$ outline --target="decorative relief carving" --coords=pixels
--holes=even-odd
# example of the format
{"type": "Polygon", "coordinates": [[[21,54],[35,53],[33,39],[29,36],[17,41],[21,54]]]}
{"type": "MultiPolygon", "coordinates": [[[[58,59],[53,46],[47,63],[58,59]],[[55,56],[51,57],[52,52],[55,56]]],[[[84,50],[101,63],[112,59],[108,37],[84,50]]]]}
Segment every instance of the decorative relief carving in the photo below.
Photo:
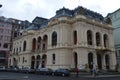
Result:
{"type": "Polygon", "coordinates": [[[107,24],[112,24],[112,22],[110,18],[107,18],[106,21],[107,24]]]}
{"type": "Polygon", "coordinates": [[[51,25],[58,23],[58,19],[54,18],[53,19],[52,18],[48,24],[51,25]]]}

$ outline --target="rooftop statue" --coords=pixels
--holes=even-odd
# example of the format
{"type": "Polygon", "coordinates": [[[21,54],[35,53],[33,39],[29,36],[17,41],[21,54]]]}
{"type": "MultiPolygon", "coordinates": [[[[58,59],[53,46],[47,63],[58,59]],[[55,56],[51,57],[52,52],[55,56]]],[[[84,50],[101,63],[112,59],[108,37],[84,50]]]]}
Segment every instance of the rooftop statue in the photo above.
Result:
{"type": "Polygon", "coordinates": [[[82,7],[78,9],[77,14],[80,15],[84,15],[84,9],[82,7]]]}

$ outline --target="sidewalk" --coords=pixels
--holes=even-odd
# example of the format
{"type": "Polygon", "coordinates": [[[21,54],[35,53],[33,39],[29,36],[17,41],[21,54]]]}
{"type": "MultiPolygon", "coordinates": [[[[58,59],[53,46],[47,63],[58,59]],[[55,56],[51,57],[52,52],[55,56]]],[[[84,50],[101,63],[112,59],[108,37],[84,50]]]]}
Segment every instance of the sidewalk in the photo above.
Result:
{"type": "MultiPolygon", "coordinates": [[[[109,77],[118,77],[119,76],[120,78],[120,72],[106,72],[102,73],[98,73],[95,77],[96,78],[100,78],[109,77]]],[[[86,77],[87,79],[87,77],[91,78],[95,78],[94,77],[91,73],[87,72],[79,72],[79,75],[77,76],[82,77],[86,77]]],[[[76,76],[76,73],[70,73],[74,76],[76,76]]]]}
{"type": "Polygon", "coordinates": [[[89,75],[87,76],[81,76],[79,77],[84,77],[95,78],[99,78],[112,77],[118,77],[119,76],[120,78],[120,75],[98,75],[94,77],[95,76],[89,75]]]}

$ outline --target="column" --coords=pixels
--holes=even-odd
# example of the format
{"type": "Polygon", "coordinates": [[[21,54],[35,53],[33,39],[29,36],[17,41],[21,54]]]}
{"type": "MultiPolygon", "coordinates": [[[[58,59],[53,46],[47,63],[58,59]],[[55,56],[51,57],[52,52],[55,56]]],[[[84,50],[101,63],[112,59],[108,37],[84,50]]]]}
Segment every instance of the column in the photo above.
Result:
{"type": "Polygon", "coordinates": [[[104,45],[103,34],[101,34],[101,46],[103,49],[104,45]]]}
{"type": "Polygon", "coordinates": [[[102,56],[102,69],[105,70],[106,70],[106,66],[105,57],[105,52],[102,56]]]}
{"type": "Polygon", "coordinates": [[[116,59],[115,52],[109,52],[109,57],[110,57],[109,61],[110,65],[110,69],[115,70],[116,64],[116,59]]]}
{"type": "Polygon", "coordinates": [[[96,34],[97,33],[93,32],[93,37],[92,35],[93,41],[93,47],[96,47],[96,34]]]}
{"type": "Polygon", "coordinates": [[[36,39],[36,47],[35,51],[38,51],[38,39],[36,39]]]}
{"type": "Polygon", "coordinates": [[[94,52],[93,59],[93,64],[94,62],[97,67],[97,56],[96,52],[94,52]]]}
{"type": "Polygon", "coordinates": [[[37,61],[35,56],[34,65],[34,69],[36,69],[36,61],[37,61]]]}

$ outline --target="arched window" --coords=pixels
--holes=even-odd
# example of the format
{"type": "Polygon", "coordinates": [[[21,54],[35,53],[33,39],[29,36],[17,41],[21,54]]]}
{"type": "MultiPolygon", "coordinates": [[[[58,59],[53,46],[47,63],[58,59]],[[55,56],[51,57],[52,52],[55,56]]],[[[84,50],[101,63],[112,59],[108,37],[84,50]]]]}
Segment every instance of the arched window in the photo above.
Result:
{"type": "Polygon", "coordinates": [[[104,41],[104,47],[108,47],[109,42],[108,41],[108,35],[106,34],[105,33],[103,37],[104,41]]]}
{"type": "Polygon", "coordinates": [[[54,65],[55,63],[56,58],[55,54],[52,54],[52,61],[54,65]]]}
{"type": "Polygon", "coordinates": [[[37,55],[36,60],[36,69],[39,67],[40,63],[40,55],[37,55]]]}
{"type": "Polygon", "coordinates": [[[3,46],[4,48],[8,48],[8,44],[6,42],[3,46]]]}
{"type": "Polygon", "coordinates": [[[25,61],[25,57],[23,57],[23,64],[25,61]]]}
{"type": "Polygon", "coordinates": [[[14,47],[13,54],[15,54],[15,49],[14,47]]]}
{"type": "Polygon", "coordinates": [[[32,42],[32,51],[35,51],[36,49],[36,39],[34,38],[32,42]]]}
{"type": "Polygon", "coordinates": [[[92,45],[93,44],[92,41],[93,40],[92,37],[92,32],[93,31],[89,30],[87,32],[87,41],[88,45],[92,45]]]}
{"type": "Polygon", "coordinates": [[[23,44],[23,51],[26,51],[26,41],[24,41],[23,44]]]}
{"type": "Polygon", "coordinates": [[[97,53],[97,61],[98,69],[102,69],[102,58],[101,54],[97,53]]]}
{"type": "Polygon", "coordinates": [[[47,47],[48,37],[49,36],[45,35],[43,37],[43,45],[42,50],[47,50],[47,47]]]}
{"type": "Polygon", "coordinates": [[[31,59],[31,69],[34,69],[35,67],[35,56],[32,56],[31,59]]]}
{"type": "Polygon", "coordinates": [[[77,44],[77,31],[73,31],[73,36],[74,44],[77,44]]]}
{"type": "Polygon", "coordinates": [[[47,55],[45,54],[43,54],[42,59],[42,63],[41,67],[44,68],[46,67],[47,61],[47,55]]]}
{"type": "Polygon", "coordinates": [[[57,44],[57,32],[55,30],[52,34],[52,46],[56,46],[57,44]]]}
{"type": "Polygon", "coordinates": [[[99,46],[101,45],[101,41],[100,34],[98,31],[96,34],[96,45],[99,46]]]}
{"type": "Polygon", "coordinates": [[[41,37],[38,37],[37,44],[37,48],[38,50],[41,49],[41,41],[42,41],[41,37]]]}
{"type": "Polygon", "coordinates": [[[18,54],[18,47],[16,50],[16,54],[18,54]]]}
{"type": "Polygon", "coordinates": [[[21,52],[21,47],[19,47],[19,52],[21,52]]]}
{"type": "Polygon", "coordinates": [[[110,66],[110,61],[109,63],[110,59],[110,58],[108,54],[106,54],[105,57],[106,69],[109,69],[110,68],[109,64],[110,66]]]}

